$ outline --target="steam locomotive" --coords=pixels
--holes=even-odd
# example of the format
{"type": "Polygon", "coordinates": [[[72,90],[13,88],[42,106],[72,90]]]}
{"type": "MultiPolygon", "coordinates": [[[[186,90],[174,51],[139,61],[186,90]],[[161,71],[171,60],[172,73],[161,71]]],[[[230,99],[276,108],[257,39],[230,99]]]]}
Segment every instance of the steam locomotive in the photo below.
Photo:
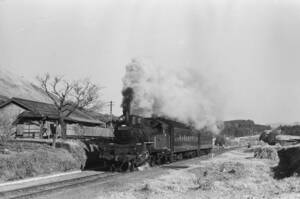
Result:
{"type": "Polygon", "coordinates": [[[104,146],[104,150],[100,155],[100,159],[104,161],[106,168],[112,171],[121,171],[134,170],[138,167],[146,163],[150,164],[152,166],[183,159],[194,157],[211,152],[212,146],[212,133],[204,129],[200,131],[184,124],[173,120],[160,117],[154,117],[146,118],[135,115],[130,115],[128,112],[123,115],[115,125],[114,130],[114,141],[104,146]]]}
{"type": "Polygon", "coordinates": [[[113,142],[104,146],[104,148],[100,154],[100,158],[109,170],[115,170],[120,171],[133,170],[147,162],[151,165],[160,164],[171,162],[185,158],[189,158],[197,156],[203,153],[209,153],[212,148],[212,134],[208,131],[204,129],[200,131],[184,124],[170,119],[159,117],[152,117],[146,118],[131,114],[131,104],[134,98],[134,90],[130,87],[128,87],[122,91],[123,97],[122,108],[123,106],[123,116],[121,116],[114,126],[114,138],[113,142]]]}

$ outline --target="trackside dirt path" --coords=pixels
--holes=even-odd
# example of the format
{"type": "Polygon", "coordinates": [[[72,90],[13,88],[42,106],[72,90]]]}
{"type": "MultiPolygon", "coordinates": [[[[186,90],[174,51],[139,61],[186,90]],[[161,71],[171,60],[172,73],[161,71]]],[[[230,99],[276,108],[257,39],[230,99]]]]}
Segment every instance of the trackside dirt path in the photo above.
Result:
{"type": "Polygon", "coordinates": [[[151,199],[162,198],[231,198],[235,199],[246,198],[300,198],[300,181],[299,177],[294,177],[286,178],[280,181],[273,179],[270,167],[277,165],[276,161],[253,158],[253,153],[247,153],[240,149],[238,150],[227,152],[219,156],[205,160],[198,158],[184,161],[160,168],[153,168],[146,171],[130,173],[110,179],[106,181],[76,188],[41,197],[45,199],[54,198],[90,199],[95,198],[99,199],[106,198],[110,199],[125,198],[147,198],[151,199]]]}

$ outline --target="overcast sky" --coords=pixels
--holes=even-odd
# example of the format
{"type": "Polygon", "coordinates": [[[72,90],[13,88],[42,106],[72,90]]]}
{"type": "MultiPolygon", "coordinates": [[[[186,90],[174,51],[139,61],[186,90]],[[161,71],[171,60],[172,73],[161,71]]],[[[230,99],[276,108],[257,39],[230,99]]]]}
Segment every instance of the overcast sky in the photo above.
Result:
{"type": "Polygon", "coordinates": [[[121,112],[119,106],[121,99],[122,79],[126,66],[133,57],[145,57],[164,67],[192,67],[209,76],[223,92],[222,99],[224,103],[224,119],[253,119],[258,122],[271,123],[300,121],[300,55],[300,2],[288,0],[283,1],[272,0],[151,0],[21,0],[0,0],[0,66],[18,74],[32,81],[36,75],[48,72],[55,74],[64,74],[71,78],[89,77],[98,84],[107,88],[103,92],[105,100],[113,100],[116,104],[114,108],[116,115],[121,112]]]}

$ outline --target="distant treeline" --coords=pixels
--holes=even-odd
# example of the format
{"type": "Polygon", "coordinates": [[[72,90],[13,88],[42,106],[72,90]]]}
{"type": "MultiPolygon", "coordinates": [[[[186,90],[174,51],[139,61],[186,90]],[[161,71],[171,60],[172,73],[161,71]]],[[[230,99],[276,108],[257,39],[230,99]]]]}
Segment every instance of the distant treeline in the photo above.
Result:
{"type": "Polygon", "coordinates": [[[300,125],[295,125],[291,126],[285,125],[283,126],[279,126],[278,129],[281,130],[281,134],[287,135],[291,135],[300,136],[300,125]]]}
{"type": "Polygon", "coordinates": [[[233,120],[229,121],[225,121],[224,124],[222,131],[219,133],[227,137],[239,137],[255,135],[262,133],[264,130],[268,130],[272,128],[270,127],[272,126],[266,125],[255,124],[254,121],[250,120],[233,120]]]}

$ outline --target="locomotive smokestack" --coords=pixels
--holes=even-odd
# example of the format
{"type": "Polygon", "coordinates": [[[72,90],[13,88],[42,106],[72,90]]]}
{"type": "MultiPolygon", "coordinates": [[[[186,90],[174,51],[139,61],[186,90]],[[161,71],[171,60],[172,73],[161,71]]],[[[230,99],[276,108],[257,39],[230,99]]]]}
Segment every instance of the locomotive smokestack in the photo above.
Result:
{"type": "Polygon", "coordinates": [[[133,99],[134,92],[132,88],[130,87],[126,87],[128,88],[123,89],[122,93],[123,97],[122,105],[121,105],[123,109],[123,114],[125,117],[126,122],[129,123],[129,118],[131,111],[131,103],[133,99]]]}

